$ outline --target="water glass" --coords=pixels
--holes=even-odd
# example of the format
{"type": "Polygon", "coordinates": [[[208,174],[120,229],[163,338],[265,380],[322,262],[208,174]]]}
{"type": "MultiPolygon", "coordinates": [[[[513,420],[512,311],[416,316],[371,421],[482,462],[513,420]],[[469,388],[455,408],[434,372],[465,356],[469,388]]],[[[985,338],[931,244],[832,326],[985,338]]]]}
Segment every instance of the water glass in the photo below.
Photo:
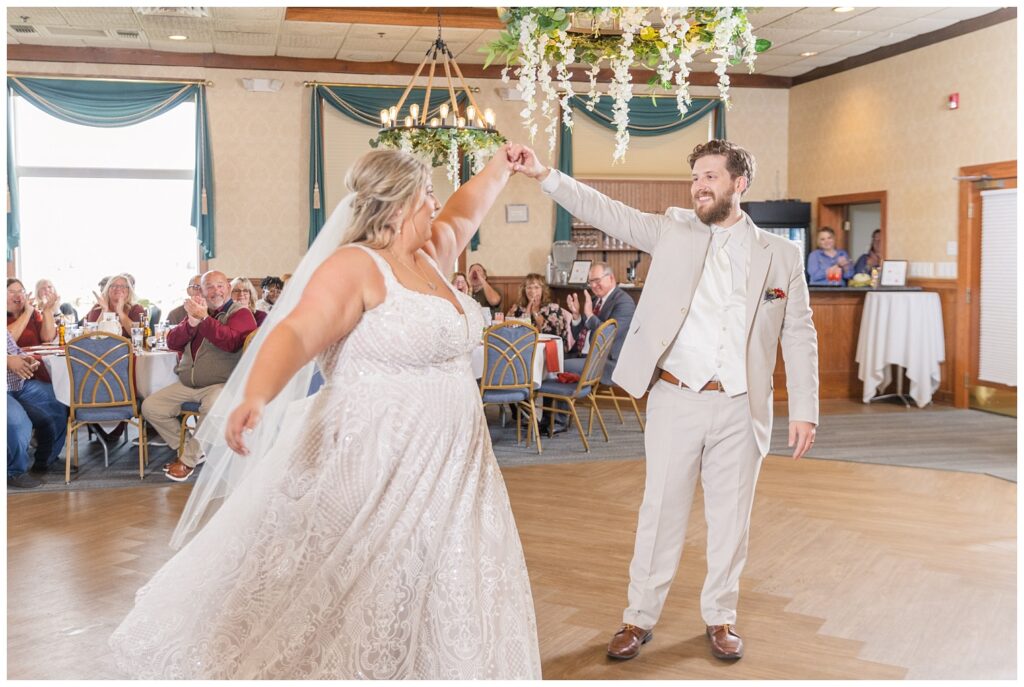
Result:
{"type": "Polygon", "coordinates": [[[133,327],[131,330],[131,338],[133,347],[136,352],[141,352],[143,349],[144,329],[137,327],[133,327]]]}

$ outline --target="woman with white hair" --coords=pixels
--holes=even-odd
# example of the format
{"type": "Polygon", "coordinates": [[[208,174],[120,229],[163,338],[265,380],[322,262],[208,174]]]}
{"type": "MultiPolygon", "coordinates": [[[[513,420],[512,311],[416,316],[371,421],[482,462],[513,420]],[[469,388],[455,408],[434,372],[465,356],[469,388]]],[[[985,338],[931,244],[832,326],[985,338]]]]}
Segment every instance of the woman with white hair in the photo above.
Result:
{"type": "Polygon", "coordinates": [[[86,322],[96,322],[101,320],[104,313],[111,312],[115,313],[124,337],[130,338],[132,328],[138,326],[139,321],[147,317],[145,308],[137,303],[132,278],[126,274],[118,274],[107,279],[100,294],[94,294],[97,302],[86,316],[86,322]]]}
{"type": "Polygon", "coordinates": [[[122,670],[136,678],[277,679],[539,679],[540,663],[529,579],[506,491],[492,448],[469,358],[484,325],[473,298],[456,292],[445,277],[513,172],[505,147],[479,173],[461,187],[442,209],[432,191],[430,169],[416,157],[400,151],[376,150],[357,160],[346,181],[351,192],[330,217],[198,432],[208,457],[172,543],[179,544],[203,521],[209,501],[228,493],[220,509],[138,594],[135,608],[110,639],[122,670]],[[314,359],[326,383],[307,400],[314,359]]]}

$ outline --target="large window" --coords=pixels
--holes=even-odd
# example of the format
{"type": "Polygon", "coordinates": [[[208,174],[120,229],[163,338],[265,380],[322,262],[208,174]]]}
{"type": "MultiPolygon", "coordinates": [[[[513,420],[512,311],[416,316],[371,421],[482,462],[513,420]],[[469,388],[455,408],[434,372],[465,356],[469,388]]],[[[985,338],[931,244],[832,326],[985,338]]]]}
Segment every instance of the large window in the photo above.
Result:
{"type": "Polygon", "coordinates": [[[19,182],[21,237],[18,271],[29,291],[41,277],[53,281],[63,301],[73,304],[82,318],[95,302],[93,294],[101,277],[124,272],[134,275],[137,298],[158,305],[164,316],[185,298],[185,286],[200,264],[196,230],[189,224],[194,171],[195,104],[186,102],[166,113],[138,125],[115,128],[97,128],[68,123],[48,115],[19,97],[15,97],[15,144],[19,182]]]}

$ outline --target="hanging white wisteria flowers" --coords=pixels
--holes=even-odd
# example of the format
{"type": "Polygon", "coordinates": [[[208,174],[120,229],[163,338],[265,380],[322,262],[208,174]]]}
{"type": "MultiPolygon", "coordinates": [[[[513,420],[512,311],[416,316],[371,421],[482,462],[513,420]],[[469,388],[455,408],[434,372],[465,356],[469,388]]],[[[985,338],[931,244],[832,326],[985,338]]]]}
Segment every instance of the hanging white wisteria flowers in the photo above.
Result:
{"type": "Polygon", "coordinates": [[[504,59],[503,80],[509,83],[513,66],[525,104],[521,115],[532,140],[537,132],[538,90],[541,96],[540,111],[548,120],[547,132],[550,151],[554,152],[559,114],[567,127],[573,126],[569,101],[573,94],[569,65],[586,66],[589,85],[587,108],[592,110],[600,97],[597,88],[597,74],[606,61],[613,74],[607,93],[613,100],[612,117],[616,127],[616,144],[613,161],[623,161],[628,146],[629,102],[633,98],[632,68],[637,66],[655,71],[647,85],[674,92],[681,118],[692,104],[689,89],[690,66],[696,54],[712,53],[720,98],[729,106],[727,67],[743,61],[752,72],[757,53],[769,49],[771,42],[754,38],[745,8],[730,7],[664,8],[638,7],[600,8],[518,7],[498,10],[507,29],[488,48],[487,66],[496,59],[504,59]],[[557,79],[561,94],[553,86],[552,71],[557,79]]]}

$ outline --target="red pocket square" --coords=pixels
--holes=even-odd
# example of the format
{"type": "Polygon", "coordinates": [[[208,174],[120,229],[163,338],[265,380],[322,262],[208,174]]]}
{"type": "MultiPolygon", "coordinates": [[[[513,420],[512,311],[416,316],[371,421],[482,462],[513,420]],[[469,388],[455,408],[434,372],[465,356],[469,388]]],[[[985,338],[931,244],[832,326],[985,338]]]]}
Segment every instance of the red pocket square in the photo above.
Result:
{"type": "Polygon", "coordinates": [[[764,301],[766,302],[774,300],[786,298],[786,294],[782,289],[774,288],[770,288],[765,291],[764,297],[764,301]]]}

